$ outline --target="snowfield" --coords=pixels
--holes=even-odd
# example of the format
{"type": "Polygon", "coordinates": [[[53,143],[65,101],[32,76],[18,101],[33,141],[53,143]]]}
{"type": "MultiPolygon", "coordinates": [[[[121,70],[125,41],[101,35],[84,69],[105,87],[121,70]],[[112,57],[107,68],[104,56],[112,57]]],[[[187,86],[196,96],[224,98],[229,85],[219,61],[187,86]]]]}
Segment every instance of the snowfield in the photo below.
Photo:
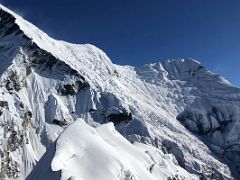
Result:
{"type": "Polygon", "coordinates": [[[57,171],[61,170],[62,174],[61,179],[87,179],[91,180],[100,179],[110,180],[125,179],[140,179],[144,180],[147,179],[152,180],[172,178],[176,176],[181,179],[194,179],[194,177],[178,166],[176,161],[172,155],[166,154],[155,148],[141,143],[131,144],[114,129],[113,123],[108,123],[100,126],[94,129],[88,125],[81,118],[67,128],[57,141],[56,146],[56,152],[51,164],[52,170],[57,171]]]}
{"type": "Polygon", "coordinates": [[[0,152],[0,179],[50,179],[111,180],[118,179],[123,180],[170,179],[240,179],[240,89],[232,85],[222,77],[209,71],[198,61],[191,59],[168,60],[139,67],[114,65],[103,51],[90,44],[79,45],[53,39],[33,25],[2,5],[0,9],[0,152]]]}

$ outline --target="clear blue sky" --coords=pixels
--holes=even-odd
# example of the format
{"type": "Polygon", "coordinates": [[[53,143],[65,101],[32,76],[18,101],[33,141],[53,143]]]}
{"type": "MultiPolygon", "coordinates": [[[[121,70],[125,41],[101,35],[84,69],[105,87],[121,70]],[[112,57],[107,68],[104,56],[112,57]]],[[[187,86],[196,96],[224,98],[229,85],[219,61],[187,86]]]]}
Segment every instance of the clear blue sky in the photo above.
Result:
{"type": "Polygon", "coordinates": [[[240,0],[47,0],[2,0],[3,4],[19,13],[25,18],[30,21],[53,37],[75,43],[90,43],[95,45],[104,50],[114,63],[138,66],[148,63],[175,58],[194,58],[203,63],[206,67],[214,72],[222,75],[235,85],[240,86],[240,0]]]}

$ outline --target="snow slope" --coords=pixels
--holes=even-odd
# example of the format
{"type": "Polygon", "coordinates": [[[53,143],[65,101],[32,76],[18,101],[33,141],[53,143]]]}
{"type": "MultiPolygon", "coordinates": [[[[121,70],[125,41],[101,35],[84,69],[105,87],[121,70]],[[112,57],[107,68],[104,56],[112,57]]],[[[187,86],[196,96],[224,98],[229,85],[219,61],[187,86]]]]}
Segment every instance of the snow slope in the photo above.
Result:
{"type": "Polygon", "coordinates": [[[127,179],[140,179],[144,180],[147,179],[151,180],[158,179],[165,179],[177,176],[180,179],[195,179],[194,176],[190,175],[184,170],[178,166],[176,160],[174,165],[174,156],[167,154],[165,154],[156,148],[139,143],[131,144],[114,129],[113,123],[108,123],[100,126],[94,129],[85,123],[83,119],[79,119],[68,127],[58,139],[56,145],[56,152],[51,164],[52,170],[57,171],[61,170],[62,174],[61,179],[87,179],[91,180],[100,179],[108,180],[127,179]]]}
{"type": "Polygon", "coordinates": [[[66,179],[70,177],[78,179],[94,179],[93,169],[96,176],[111,179],[132,179],[162,179],[175,176],[188,178],[217,179],[239,179],[240,149],[240,90],[229,83],[223,78],[209,71],[197,61],[190,59],[169,60],[144,66],[139,68],[128,66],[114,65],[104,52],[90,44],[83,45],[73,44],[53,39],[33,25],[3,6],[0,6],[0,60],[1,64],[0,73],[0,151],[1,155],[0,178],[13,179],[60,179],[66,179]],[[150,163],[154,164],[153,173],[149,170],[150,163]],[[113,122],[118,133],[114,129],[112,124],[107,122],[113,122]],[[97,162],[101,163],[101,170],[98,166],[97,162]]]}

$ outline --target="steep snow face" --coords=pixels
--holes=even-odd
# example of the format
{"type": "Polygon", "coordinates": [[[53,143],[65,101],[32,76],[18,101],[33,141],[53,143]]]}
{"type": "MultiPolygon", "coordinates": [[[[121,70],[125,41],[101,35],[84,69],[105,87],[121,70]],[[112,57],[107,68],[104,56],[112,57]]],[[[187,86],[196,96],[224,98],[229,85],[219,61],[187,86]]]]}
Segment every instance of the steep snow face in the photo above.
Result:
{"type": "MultiPolygon", "coordinates": [[[[239,143],[240,135],[238,131],[239,125],[240,97],[240,92],[238,88],[234,87],[222,77],[214,74],[209,71],[198,62],[191,60],[175,60],[171,61],[169,60],[162,63],[159,63],[147,65],[137,71],[138,73],[143,80],[151,84],[161,86],[170,80],[173,83],[177,83],[178,93],[172,93],[175,94],[184,95],[180,98],[174,97],[177,101],[174,103],[179,107],[183,106],[183,110],[181,109],[176,113],[177,117],[176,118],[188,129],[197,135],[210,149],[210,150],[223,160],[220,161],[230,164],[233,173],[235,174],[239,173],[239,143]],[[184,103],[179,103],[182,99],[184,103]]],[[[236,175],[237,178],[240,175],[236,175]]]]}
{"type": "MultiPolygon", "coordinates": [[[[1,77],[0,81],[1,87],[1,117],[0,115],[1,123],[0,138],[1,144],[0,148],[1,156],[1,169],[0,174],[1,178],[15,178],[24,179],[30,172],[35,164],[41,157],[50,143],[55,141],[59,134],[67,124],[73,122],[75,114],[76,94],[80,96],[84,94],[90,93],[89,86],[87,82],[77,71],[73,69],[63,61],[61,61],[48,52],[40,48],[30,39],[24,33],[16,22],[18,17],[11,15],[1,8],[0,13],[1,17],[0,26],[0,41],[1,47],[0,51],[1,65],[1,77]]],[[[89,105],[84,104],[80,106],[83,109],[89,105]]]]}
{"type": "Polygon", "coordinates": [[[237,170],[240,163],[239,154],[240,132],[239,134],[240,90],[234,87],[221,77],[210,72],[197,61],[189,59],[172,60],[146,65],[140,68],[114,65],[103,51],[91,45],[78,45],[55,40],[49,37],[43,32],[11,11],[1,5],[0,16],[0,48],[1,72],[0,105],[0,125],[1,178],[16,179],[22,179],[36,177],[51,177],[51,179],[57,179],[61,176],[53,171],[60,170],[63,178],[83,178],[88,176],[92,168],[87,167],[96,165],[91,160],[96,157],[100,162],[104,161],[101,156],[108,162],[112,161],[114,169],[104,166],[105,173],[98,171],[99,176],[117,178],[116,173],[120,176],[133,177],[148,177],[153,179],[157,177],[167,177],[162,168],[174,177],[178,169],[179,176],[186,177],[190,176],[184,169],[200,178],[211,179],[232,179],[233,175],[239,177],[237,170]],[[109,122],[113,122],[117,130],[135,146],[128,143],[109,125],[99,126],[109,122]],[[86,167],[77,161],[82,152],[86,153],[86,167]],[[155,163],[159,173],[149,173],[149,162],[155,163]],[[77,118],[81,118],[90,125],[97,128],[95,130],[79,120],[73,123],[77,118]],[[93,156],[83,148],[90,148],[99,155],[93,156]],[[71,160],[68,164],[65,159],[75,154],[79,155],[71,160]],[[80,139],[74,139],[65,145],[66,139],[76,136],[80,139]],[[168,167],[161,167],[161,162],[170,163],[168,167]],[[42,171],[43,164],[47,164],[50,168],[42,171]],[[74,165],[82,171],[81,175],[75,170],[74,165]],[[124,156],[117,156],[118,148],[124,156]],[[144,151],[149,151],[152,157],[151,159],[144,151]],[[75,142],[82,148],[74,147],[75,142]],[[111,149],[105,151],[105,145],[111,149]],[[123,149],[124,146],[132,152],[123,149]],[[136,171],[138,166],[142,171],[136,171]],[[59,136],[64,129],[66,129],[60,137],[59,136]],[[132,162],[136,167],[130,166],[132,162]],[[87,141],[88,137],[93,141],[87,141]],[[113,147],[114,139],[116,147],[113,147]],[[66,152],[66,156],[60,156],[66,152]],[[83,132],[90,136],[85,136],[83,132]],[[177,162],[178,166],[172,162],[177,162]],[[68,168],[64,169],[65,164],[68,168]]]}

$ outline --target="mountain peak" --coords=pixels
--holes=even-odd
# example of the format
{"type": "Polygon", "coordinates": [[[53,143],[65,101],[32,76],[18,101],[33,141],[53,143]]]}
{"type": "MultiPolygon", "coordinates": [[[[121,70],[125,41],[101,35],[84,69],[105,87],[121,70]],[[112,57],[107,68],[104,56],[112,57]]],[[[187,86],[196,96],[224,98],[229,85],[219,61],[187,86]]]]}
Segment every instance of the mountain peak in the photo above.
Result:
{"type": "Polygon", "coordinates": [[[198,61],[194,59],[190,58],[183,58],[181,59],[171,59],[165,60],[165,62],[170,63],[178,63],[189,64],[193,64],[200,65],[202,64],[198,61]]]}
{"type": "Polygon", "coordinates": [[[51,38],[45,33],[37,28],[37,27],[25,20],[23,18],[7,8],[1,4],[0,8],[1,12],[0,16],[1,18],[1,27],[6,28],[6,33],[2,35],[8,40],[12,40],[10,36],[14,36],[19,34],[20,32],[26,37],[24,38],[28,38],[38,45],[41,48],[47,51],[52,53],[53,55],[57,55],[56,51],[55,53],[53,46],[54,47],[56,40],[55,40],[51,38]]]}
{"type": "Polygon", "coordinates": [[[170,60],[164,61],[163,60],[162,65],[164,68],[168,73],[169,80],[170,79],[183,80],[187,80],[192,79],[203,73],[204,73],[207,71],[205,67],[199,62],[193,59],[178,59],[174,60],[170,60]]]}
{"type": "Polygon", "coordinates": [[[199,62],[193,59],[170,59],[172,60],[167,60],[160,62],[149,64],[147,64],[140,68],[136,68],[136,70],[140,76],[142,78],[148,82],[149,82],[160,85],[164,80],[168,79],[169,80],[192,81],[204,76],[211,76],[211,73],[199,62]]]}
{"type": "Polygon", "coordinates": [[[103,74],[113,73],[114,69],[111,61],[103,51],[93,45],[89,44],[75,44],[69,43],[64,41],[56,40],[50,37],[45,33],[29,22],[25,20],[20,16],[16,14],[7,8],[1,5],[0,8],[0,36],[2,43],[1,45],[7,48],[9,46],[16,46],[15,50],[16,49],[25,47],[29,48],[33,48],[33,46],[40,49],[54,58],[67,64],[74,69],[74,68],[82,63],[86,64],[82,69],[81,73],[86,75],[86,79],[91,77],[92,73],[87,73],[90,71],[92,72],[96,69],[101,69],[103,74]],[[88,59],[88,61],[85,60],[88,59]]]}

